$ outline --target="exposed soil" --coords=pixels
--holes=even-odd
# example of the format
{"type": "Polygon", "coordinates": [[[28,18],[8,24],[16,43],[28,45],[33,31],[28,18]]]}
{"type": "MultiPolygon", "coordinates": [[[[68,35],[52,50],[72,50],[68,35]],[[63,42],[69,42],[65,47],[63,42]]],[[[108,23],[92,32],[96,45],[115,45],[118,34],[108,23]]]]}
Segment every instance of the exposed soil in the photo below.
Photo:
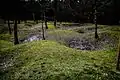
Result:
{"type": "Polygon", "coordinates": [[[38,34],[34,35],[36,34],[31,34],[29,35],[25,38],[20,40],[20,42],[28,42],[35,41],[42,40],[42,35],[38,34]]]}
{"type": "Polygon", "coordinates": [[[74,48],[82,50],[96,50],[107,49],[105,48],[109,46],[110,49],[111,47],[114,48],[116,47],[117,43],[116,39],[113,38],[107,35],[103,35],[103,33],[100,38],[97,40],[95,40],[93,36],[93,38],[87,38],[89,39],[85,38],[78,39],[76,38],[77,39],[72,39],[68,41],[67,40],[67,45],[72,48],[74,48]]]}

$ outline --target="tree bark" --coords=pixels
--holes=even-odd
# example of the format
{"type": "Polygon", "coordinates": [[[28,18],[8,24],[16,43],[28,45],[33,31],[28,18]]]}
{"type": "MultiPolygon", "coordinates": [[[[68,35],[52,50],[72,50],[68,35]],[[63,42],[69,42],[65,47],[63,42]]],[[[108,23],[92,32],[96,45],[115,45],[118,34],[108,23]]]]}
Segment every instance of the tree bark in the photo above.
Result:
{"type": "Polygon", "coordinates": [[[44,17],[45,23],[45,28],[48,29],[47,20],[45,15],[45,11],[44,13],[44,17]]]}
{"type": "Polygon", "coordinates": [[[96,0],[95,0],[95,4],[94,11],[94,18],[95,30],[95,39],[98,39],[99,38],[97,30],[97,11],[96,0]]]}
{"type": "Polygon", "coordinates": [[[54,0],[54,25],[56,29],[57,27],[57,22],[56,18],[57,8],[57,0],[54,0]]]}
{"type": "Polygon", "coordinates": [[[9,20],[8,18],[8,25],[9,33],[11,36],[12,33],[9,20]]]}
{"type": "Polygon", "coordinates": [[[44,32],[43,21],[42,22],[42,32],[43,40],[45,40],[44,32]]]}
{"type": "Polygon", "coordinates": [[[116,70],[119,70],[120,72],[120,38],[119,40],[118,50],[118,54],[117,63],[116,70]]]}
{"type": "Polygon", "coordinates": [[[44,18],[43,20],[44,16],[44,12],[43,11],[42,18],[42,36],[44,41],[45,39],[44,29],[43,25],[44,21],[43,22],[44,18]]]}
{"type": "Polygon", "coordinates": [[[47,20],[45,20],[45,24],[47,30],[48,29],[47,20]]]}
{"type": "Polygon", "coordinates": [[[15,18],[14,29],[14,44],[16,44],[14,45],[19,44],[17,31],[17,20],[15,18]]]}
{"type": "Polygon", "coordinates": [[[54,16],[54,25],[56,29],[57,27],[57,23],[56,25],[57,22],[55,14],[54,16]]]}

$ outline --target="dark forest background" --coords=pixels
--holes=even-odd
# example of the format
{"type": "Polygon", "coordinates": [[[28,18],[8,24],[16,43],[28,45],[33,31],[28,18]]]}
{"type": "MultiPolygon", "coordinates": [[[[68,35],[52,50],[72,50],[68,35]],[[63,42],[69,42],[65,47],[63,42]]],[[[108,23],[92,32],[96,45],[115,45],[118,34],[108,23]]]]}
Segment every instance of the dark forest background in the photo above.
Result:
{"type": "Polygon", "coordinates": [[[96,4],[97,14],[97,23],[102,24],[119,24],[120,12],[120,4],[119,6],[120,0],[2,0],[0,3],[0,15],[2,18],[7,20],[8,19],[12,20],[16,18],[16,19],[23,20],[33,20],[33,12],[35,15],[35,19],[41,20],[41,15],[44,10],[45,12],[46,19],[52,21],[54,17],[55,14],[56,16],[57,21],[77,22],[84,23],[93,23],[94,21],[94,7],[96,4]]]}

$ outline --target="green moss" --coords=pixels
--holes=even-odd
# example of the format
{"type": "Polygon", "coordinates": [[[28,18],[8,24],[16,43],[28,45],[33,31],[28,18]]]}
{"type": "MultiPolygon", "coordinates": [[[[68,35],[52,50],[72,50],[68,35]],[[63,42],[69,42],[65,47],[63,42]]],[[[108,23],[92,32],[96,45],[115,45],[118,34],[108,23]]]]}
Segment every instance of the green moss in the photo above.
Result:
{"type": "Polygon", "coordinates": [[[48,24],[48,29],[55,29],[55,26],[51,24],[48,24]]]}
{"type": "Polygon", "coordinates": [[[55,29],[55,27],[52,22],[48,22],[47,26],[48,24],[48,29],[55,29]]]}
{"type": "MultiPolygon", "coordinates": [[[[10,38],[9,35],[2,34],[1,33],[2,37],[0,37],[0,49],[1,47],[0,54],[0,59],[4,59],[6,60],[1,60],[0,65],[2,61],[6,64],[2,66],[3,68],[3,70],[0,66],[0,80],[25,80],[50,80],[116,80],[114,79],[119,80],[120,78],[120,74],[115,71],[116,57],[116,51],[113,49],[106,50],[88,51],[83,51],[70,48],[53,41],[36,41],[28,43],[17,45],[14,46],[11,42],[8,42],[10,38]]],[[[48,36],[51,35],[50,37],[54,36],[59,43],[60,38],[61,39],[79,37],[81,37],[80,34],[74,31],[70,30],[54,30],[56,29],[48,31],[48,36]]],[[[100,32],[99,36],[102,36],[103,33],[108,35],[116,40],[118,40],[119,36],[119,31],[114,30],[110,30],[106,28],[105,27],[106,31],[102,32],[102,34],[100,32]]],[[[53,25],[51,24],[47,24],[49,25],[53,27],[53,25]]]]}
{"type": "Polygon", "coordinates": [[[49,31],[48,34],[48,40],[53,40],[59,42],[63,44],[67,44],[65,43],[72,39],[77,38],[81,37],[79,36],[81,35],[77,32],[70,30],[52,30],[54,31],[49,31]]]}
{"type": "Polygon", "coordinates": [[[0,25],[0,34],[2,34],[5,33],[3,34],[8,33],[8,27],[3,25],[0,25]]]}
{"type": "MultiPolygon", "coordinates": [[[[83,80],[87,80],[92,79],[90,80],[97,79],[98,79],[98,77],[103,77],[99,80],[106,80],[106,76],[102,75],[99,75],[104,73],[109,74],[106,72],[111,70],[110,68],[115,66],[115,56],[114,51],[80,51],[70,48],[64,46],[59,44],[59,43],[51,41],[34,41],[36,42],[28,43],[27,43],[20,45],[15,46],[8,49],[2,50],[3,53],[9,54],[13,54],[16,56],[13,56],[12,61],[8,64],[11,64],[11,67],[5,71],[0,74],[2,74],[0,77],[2,80],[4,76],[5,78],[10,80],[12,79],[16,80],[21,79],[28,79],[26,80],[32,79],[36,80],[34,79],[56,80],[60,79],[64,80],[69,79],[74,80],[79,79],[83,80]],[[107,66],[108,68],[109,70],[105,71],[103,70],[105,69],[104,66],[107,66]],[[90,66],[92,68],[87,68],[90,66]],[[103,67],[103,69],[101,68],[100,67],[103,67]],[[96,67],[97,65],[98,67],[96,67]],[[86,78],[85,76],[86,74],[86,78]],[[98,76],[97,75],[98,73],[98,76]]],[[[115,77],[118,79],[120,78],[115,77]]],[[[8,65],[7,63],[6,66],[8,65]]],[[[112,75],[111,73],[110,75],[112,75]]]]}
{"type": "Polygon", "coordinates": [[[4,48],[8,48],[12,46],[13,46],[12,42],[4,41],[5,40],[0,40],[0,49],[4,48]]]}
{"type": "Polygon", "coordinates": [[[63,34],[70,34],[68,35],[73,34],[79,34],[77,32],[70,30],[53,30],[55,31],[50,31],[47,33],[52,34],[57,33],[62,35],[63,34]]]}
{"type": "Polygon", "coordinates": [[[85,33],[84,30],[85,29],[75,29],[74,31],[78,32],[79,33],[85,33]]]}
{"type": "Polygon", "coordinates": [[[99,35],[102,36],[103,35],[108,36],[113,39],[114,39],[117,44],[120,36],[120,32],[116,31],[106,31],[104,32],[103,32],[99,35]]]}
{"type": "Polygon", "coordinates": [[[120,26],[106,26],[105,29],[111,31],[120,32],[120,26]]]}
{"type": "Polygon", "coordinates": [[[9,41],[11,40],[11,35],[7,34],[0,34],[0,40],[4,40],[9,41]]]}
{"type": "Polygon", "coordinates": [[[12,38],[11,40],[12,35],[6,34],[0,34],[0,51],[5,48],[9,48],[13,46],[12,41],[11,43],[12,38]]]}

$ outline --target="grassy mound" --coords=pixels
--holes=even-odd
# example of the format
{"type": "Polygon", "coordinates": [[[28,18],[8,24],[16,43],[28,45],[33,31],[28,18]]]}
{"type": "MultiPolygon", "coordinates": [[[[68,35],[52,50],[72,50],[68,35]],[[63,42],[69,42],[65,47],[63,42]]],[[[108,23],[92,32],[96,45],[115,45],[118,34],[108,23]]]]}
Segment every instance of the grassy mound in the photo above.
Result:
{"type": "Polygon", "coordinates": [[[11,41],[11,35],[7,34],[0,34],[0,40],[11,41]]]}
{"type": "Polygon", "coordinates": [[[0,40],[0,49],[5,48],[12,47],[13,45],[13,43],[8,41],[2,40],[0,40]]]}
{"type": "Polygon", "coordinates": [[[0,80],[16,80],[21,79],[21,80],[25,79],[30,80],[30,79],[35,80],[77,80],[115,80],[113,79],[119,80],[120,78],[120,74],[115,72],[114,67],[115,69],[115,61],[116,55],[114,50],[104,51],[79,51],[75,49],[69,48],[59,44],[59,43],[51,41],[34,41],[36,42],[27,43],[15,46],[9,48],[5,48],[1,50],[0,55],[4,60],[3,59],[4,64],[0,68],[0,80]]]}

